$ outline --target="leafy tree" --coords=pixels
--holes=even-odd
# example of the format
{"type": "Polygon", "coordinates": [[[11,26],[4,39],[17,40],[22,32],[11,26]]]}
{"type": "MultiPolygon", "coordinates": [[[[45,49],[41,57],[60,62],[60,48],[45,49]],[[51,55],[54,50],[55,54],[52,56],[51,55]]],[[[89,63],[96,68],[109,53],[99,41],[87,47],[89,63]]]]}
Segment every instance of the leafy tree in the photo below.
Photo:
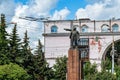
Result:
{"type": "Polygon", "coordinates": [[[100,72],[99,71],[96,75],[95,80],[116,80],[115,74],[114,76],[112,73],[104,71],[100,72]]]}
{"type": "Polygon", "coordinates": [[[115,68],[116,76],[117,80],[120,80],[120,66],[117,66],[116,64],[115,68]]]}
{"type": "MultiPolygon", "coordinates": [[[[112,73],[104,71],[100,72],[95,73],[97,74],[88,74],[85,78],[85,80],[116,80],[116,78],[112,73]]],[[[88,71],[88,73],[89,73],[89,72],[88,71]]]]}
{"type": "Polygon", "coordinates": [[[53,66],[55,78],[57,80],[66,80],[66,76],[67,68],[67,57],[65,56],[63,57],[57,58],[56,60],[56,64],[53,66]]]}
{"type": "Polygon", "coordinates": [[[10,55],[9,55],[11,62],[18,63],[20,62],[20,58],[21,54],[20,56],[21,50],[21,41],[20,43],[21,40],[18,35],[17,32],[17,28],[16,30],[17,26],[16,28],[17,24],[16,23],[13,29],[12,34],[10,36],[10,42],[9,40],[10,46],[10,55]]]}
{"type": "Polygon", "coordinates": [[[7,40],[8,34],[5,29],[6,29],[5,19],[5,15],[3,14],[1,14],[1,18],[0,29],[0,64],[4,64],[9,63],[9,59],[8,58],[9,54],[8,51],[9,53],[8,49],[9,51],[8,42],[8,38],[7,40]]]}
{"type": "Polygon", "coordinates": [[[97,73],[96,64],[91,65],[91,63],[89,62],[85,62],[84,66],[83,70],[84,68],[83,72],[84,70],[84,78],[87,80],[95,80],[93,79],[87,79],[90,78],[94,78],[89,76],[95,75],[97,73]],[[93,75],[91,75],[91,74],[92,74],[93,75]]]}
{"type": "Polygon", "coordinates": [[[25,70],[23,68],[16,64],[10,63],[11,64],[1,65],[0,66],[0,80],[29,80],[29,76],[25,70]]]}
{"type": "Polygon", "coordinates": [[[104,61],[103,60],[101,65],[103,70],[109,70],[107,71],[111,70],[112,66],[112,63],[109,58],[105,58],[107,59],[104,61]]]}
{"type": "Polygon", "coordinates": [[[88,61],[85,65],[84,70],[84,77],[85,75],[84,79],[87,80],[116,80],[116,76],[111,73],[112,72],[106,71],[107,68],[105,64],[104,67],[106,67],[104,70],[103,68],[101,72],[98,72],[96,68],[96,64],[91,65],[90,61],[89,63],[88,61]]]}

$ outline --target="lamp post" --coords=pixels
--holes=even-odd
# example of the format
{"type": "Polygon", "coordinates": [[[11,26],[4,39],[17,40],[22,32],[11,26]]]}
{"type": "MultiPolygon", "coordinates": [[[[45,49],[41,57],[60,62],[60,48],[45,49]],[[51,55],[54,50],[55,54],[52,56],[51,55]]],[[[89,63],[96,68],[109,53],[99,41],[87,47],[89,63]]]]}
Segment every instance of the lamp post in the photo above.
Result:
{"type": "Polygon", "coordinates": [[[115,54],[114,45],[114,36],[113,34],[113,38],[112,47],[112,74],[114,74],[114,52],[115,54]]]}
{"type": "MultiPolygon", "coordinates": [[[[112,58],[112,67],[111,71],[113,75],[114,73],[114,57],[115,51],[114,46],[114,32],[112,28],[112,31],[109,27],[108,30],[111,30],[109,31],[113,33],[112,36],[112,52],[111,50],[112,54],[111,56],[112,58]]],[[[111,24],[111,19],[110,21],[110,26],[111,24]]]]}
{"type": "MultiPolygon", "coordinates": [[[[111,50],[112,54],[112,67],[111,71],[113,75],[114,73],[114,57],[115,51],[114,46],[114,30],[113,29],[109,29],[107,30],[111,30],[109,31],[113,33],[112,36],[112,41],[113,39],[112,44],[112,52],[111,50]]],[[[111,25],[111,18],[110,20],[110,27],[111,25]]]]}

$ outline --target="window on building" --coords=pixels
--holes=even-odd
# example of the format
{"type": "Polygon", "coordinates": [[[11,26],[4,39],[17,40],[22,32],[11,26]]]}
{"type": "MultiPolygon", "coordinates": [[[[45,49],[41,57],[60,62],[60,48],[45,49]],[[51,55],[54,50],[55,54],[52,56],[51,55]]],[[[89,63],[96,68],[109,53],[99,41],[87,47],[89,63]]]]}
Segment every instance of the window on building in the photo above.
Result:
{"type": "Polygon", "coordinates": [[[81,32],[88,32],[88,26],[84,25],[83,27],[82,25],[81,32]]]}
{"type": "Polygon", "coordinates": [[[112,27],[112,31],[114,32],[118,32],[119,30],[119,26],[116,24],[115,23],[112,27]]]}
{"type": "Polygon", "coordinates": [[[89,59],[89,48],[88,47],[84,48],[86,47],[82,47],[78,49],[80,50],[79,51],[81,56],[80,56],[82,60],[89,59]]]}
{"type": "Polygon", "coordinates": [[[110,29],[108,25],[103,25],[101,29],[102,32],[110,32],[110,29]]]}
{"type": "Polygon", "coordinates": [[[85,58],[88,57],[88,52],[84,50],[82,50],[81,53],[81,58],[85,58]]]}
{"type": "Polygon", "coordinates": [[[81,46],[88,46],[89,44],[89,39],[87,38],[80,38],[78,41],[78,45],[81,46]]]}
{"type": "Polygon", "coordinates": [[[52,33],[56,33],[58,29],[58,27],[54,25],[54,26],[51,27],[51,31],[52,33]]]}

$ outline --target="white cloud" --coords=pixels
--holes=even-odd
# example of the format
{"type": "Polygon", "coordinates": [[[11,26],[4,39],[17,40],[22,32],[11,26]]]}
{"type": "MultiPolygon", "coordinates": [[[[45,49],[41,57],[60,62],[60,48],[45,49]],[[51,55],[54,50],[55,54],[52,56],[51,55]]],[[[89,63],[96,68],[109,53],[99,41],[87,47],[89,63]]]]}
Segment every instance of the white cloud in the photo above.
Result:
{"type": "Polygon", "coordinates": [[[57,0],[51,0],[53,1],[49,0],[35,0],[35,4],[34,2],[31,6],[32,6],[30,9],[30,11],[34,14],[38,13],[37,14],[38,16],[43,15],[44,15],[48,14],[52,7],[53,8],[56,4],[57,0]]]}
{"type": "MultiPolygon", "coordinates": [[[[44,29],[43,28],[43,24],[41,22],[29,21],[21,19],[18,19],[18,17],[23,17],[28,16],[33,17],[40,18],[41,15],[47,17],[45,16],[50,16],[50,13],[49,13],[52,8],[54,7],[57,2],[57,0],[51,0],[53,1],[47,0],[35,0],[34,2],[30,2],[29,5],[18,5],[16,9],[15,10],[15,15],[12,20],[12,21],[17,23],[18,25],[18,35],[19,33],[22,38],[24,35],[25,30],[29,31],[28,32],[28,36],[30,36],[30,40],[32,47],[33,48],[34,48],[36,44],[35,44],[38,39],[41,39],[42,44],[44,42],[43,38],[41,34],[42,34],[44,29]]],[[[55,18],[53,19],[58,19],[58,16],[61,15],[63,20],[64,18],[65,20],[66,16],[71,12],[66,8],[63,9],[59,11],[55,11],[54,15],[53,15],[52,19],[55,18]]]]}
{"type": "Polygon", "coordinates": [[[17,18],[20,17],[26,17],[24,16],[33,17],[40,18],[41,15],[47,17],[45,16],[49,16],[49,12],[55,5],[57,1],[58,0],[51,0],[53,1],[47,0],[35,0],[26,5],[23,5],[19,4],[15,10],[15,15],[12,19],[12,22],[16,22],[18,25],[17,24],[18,28],[18,33],[23,39],[24,34],[27,29],[28,33],[29,38],[30,36],[31,47],[34,48],[35,48],[35,44],[37,40],[38,42],[38,39],[42,39],[41,41],[43,42],[43,36],[42,38],[43,28],[43,23],[34,21],[30,21],[17,18]]]}
{"type": "Polygon", "coordinates": [[[67,8],[66,6],[65,8],[59,11],[56,10],[54,14],[53,15],[52,19],[55,20],[59,20],[62,19],[60,20],[66,19],[66,18],[70,13],[70,12],[67,8]]]}
{"type": "Polygon", "coordinates": [[[77,10],[76,14],[77,18],[83,18],[98,19],[109,19],[113,17],[118,18],[120,18],[120,14],[119,16],[120,10],[119,11],[120,4],[119,6],[120,2],[119,0],[98,0],[100,1],[96,0],[98,1],[94,1],[94,3],[88,5],[84,8],[81,8],[77,10]]]}
{"type": "Polygon", "coordinates": [[[93,18],[91,19],[96,18],[101,14],[101,13],[103,6],[104,5],[100,5],[96,3],[93,5],[87,5],[85,9],[81,8],[77,10],[79,11],[76,12],[77,17],[82,18],[93,18]],[[93,8],[93,6],[94,6],[94,7],[93,8]]]}

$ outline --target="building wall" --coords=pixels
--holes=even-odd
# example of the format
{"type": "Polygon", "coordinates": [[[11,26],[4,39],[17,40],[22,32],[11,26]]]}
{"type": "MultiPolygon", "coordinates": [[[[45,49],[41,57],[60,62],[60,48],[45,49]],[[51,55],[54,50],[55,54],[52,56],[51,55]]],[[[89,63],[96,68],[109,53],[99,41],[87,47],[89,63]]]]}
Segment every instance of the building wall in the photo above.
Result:
{"type": "MultiPolygon", "coordinates": [[[[99,21],[85,20],[60,20],[56,21],[47,21],[43,23],[45,23],[45,27],[44,27],[45,29],[44,34],[54,34],[54,36],[44,36],[45,38],[45,56],[47,60],[50,64],[51,67],[55,62],[55,58],[64,56],[65,54],[67,57],[69,46],[70,48],[70,43],[69,34],[68,36],[64,35],[58,36],[55,34],[64,33],[69,33],[69,31],[65,31],[64,28],[68,28],[70,29],[75,26],[77,26],[77,30],[81,33],[82,29],[82,26],[86,25],[87,27],[88,25],[88,32],[101,32],[102,28],[103,25],[107,25],[109,28],[110,29],[112,29],[112,25],[117,24],[119,25],[119,27],[118,31],[120,31],[120,20],[103,20],[99,21]],[[56,33],[51,33],[51,26],[52,26],[55,25],[58,27],[58,32],[56,33]]],[[[89,38],[89,56],[91,63],[95,63],[94,62],[98,64],[98,68],[100,69],[101,59],[102,61],[103,56],[105,53],[105,51],[112,42],[113,40],[113,36],[108,36],[102,35],[104,36],[98,36],[94,35],[92,36],[81,36],[84,37],[89,38]],[[99,37],[98,41],[94,40],[97,38],[95,37],[99,37]],[[91,43],[94,42],[95,44],[91,43]]],[[[120,37],[118,35],[114,35],[114,39],[115,41],[120,39],[120,37]]],[[[110,31],[112,30],[108,30],[110,31]]]]}
{"type": "Polygon", "coordinates": [[[45,40],[45,56],[48,62],[50,62],[50,66],[51,66],[55,63],[55,59],[58,57],[62,57],[66,55],[67,56],[68,51],[70,44],[69,38],[67,37],[54,37],[56,38],[52,37],[46,37],[45,40]]]}
{"type": "Polygon", "coordinates": [[[63,29],[66,28],[70,28],[71,26],[71,21],[51,21],[49,22],[44,22],[45,28],[45,32],[43,33],[51,33],[51,28],[54,24],[55,25],[58,27],[58,32],[56,33],[65,33],[67,32],[63,29]]]}
{"type": "Polygon", "coordinates": [[[65,55],[67,55],[67,50],[69,49],[70,43],[69,38],[67,37],[54,37],[56,38],[51,37],[47,37],[45,40],[47,42],[45,44],[46,48],[45,46],[45,51],[46,55],[45,53],[46,58],[54,58],[61,57],[65,55]]]}

